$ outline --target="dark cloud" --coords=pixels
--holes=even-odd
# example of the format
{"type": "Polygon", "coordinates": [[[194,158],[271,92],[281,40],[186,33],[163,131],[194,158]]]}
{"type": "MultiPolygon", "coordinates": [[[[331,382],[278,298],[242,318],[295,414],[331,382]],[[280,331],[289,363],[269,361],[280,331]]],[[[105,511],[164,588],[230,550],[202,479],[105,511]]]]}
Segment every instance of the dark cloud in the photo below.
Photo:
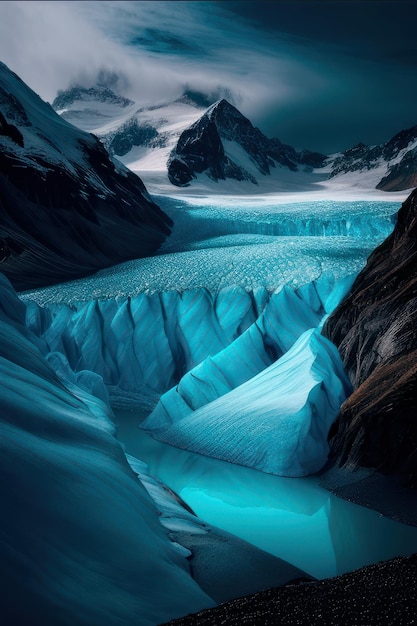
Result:
{"type": "Polygon", "coordinates": [[[58,90],[78,81],[85,85],[104,80],[142,104],[173,100],[186,88],[208,94],[228,93],[240,110],[269,136],[275,136],[299,149],[306,147],[328,153],[348,148],[360,141],[370,144],[383,142],[399,130],[417,124],[417,73],[417,39],[414,33],[417,15],[417,2],[400,0],[328,0],[246,1],[242,2],[210,0],[197,2],[181,1],[40,1],[34,2],[0,2],[0,57],[44,98],[51,100],[58,90]]]}

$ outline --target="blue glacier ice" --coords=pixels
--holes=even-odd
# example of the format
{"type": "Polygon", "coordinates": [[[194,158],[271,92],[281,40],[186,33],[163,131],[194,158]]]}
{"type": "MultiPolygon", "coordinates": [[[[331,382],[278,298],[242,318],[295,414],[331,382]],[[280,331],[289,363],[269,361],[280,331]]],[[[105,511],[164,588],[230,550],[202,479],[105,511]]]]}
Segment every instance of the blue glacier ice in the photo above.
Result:
{"type": "MultiPolygon", "coordinates": [[[[337,282],[331,274],[323,276],[296,289],[284,285],[272,293],[261,287],[249,292],[239,286],[227,287],[213,293],[205,288],[182,291],[168,291],[67,305],[59,303],[40,308],[34,301],[27,301],[26,322],[33,333],[43,340],[45,356],[50,353],[63,355],[80,383],[80,372],[92,371],[96,376],[91,381],[95,389],[101,384],[97,376],[102,378],[114,405],[121,403],[153,407],[161,395],[182,380],[188,381],[203,377],[211,377],[210,369],[228,367],[230,371],[224,373],[230,385],[235,386],[257,373],[286,351],[304,331],[319,324],[328,308],[327,298],[340,299],[353,277],[337,282]],[[214,359],[203,364],[197,375],[193,369],[210,357],[214,359]]],[[[214,376],[209,384],[217,384],[218,376],[214,376]]],[[[94,388],[86,386],[87,390],[94,393],[94,388]]]]}
{"type": "Polygon", "coordinates": [[[43,306],[58,303],[72,304],[121,297],[133,297],[141,293],[153,294],[170,290],[183,291],[204,288],[214,294],[223,288],[239,286],[248,291],[264,288],[271,292],[283,285],[298,286],[315,280],[325,273],[331,273],[337,279],[361,270],[372,250],[392,232],[399,206],[398,202],[378,201],[335,202],[323,201],[276,204],[260,198],[258,202],[235,198],[233,204],[210,204],[210,199],[193,198],[187,202],[161,196],[156,198],[160,206],[174,221],[173,232],[161,249],[158,256],[132,261],[100,271],[92,277],[21,294],[24,301],[34,300],[43,306]]]}
{"type": "Polygon", "coordinates": [[[49,361],[43,356],[47,346],[26,328],[24,307],[5,278],[0,275],[0,452],[2,472],[2,504],[0,511],[1,612],[6,624],[23,624],[113,626],[140,624],[152,626],[177,616],[213,605],[213,601],[201,590],[191,577],[186,559],[168,539],[155,504],[129,465],[118,441],[108,405],[78,385],[78,377],[101,394],[105,393],[96,373],[86,372],[70,376],[68,363],[63,356],[50,355],[49,361]]]}
{"type": "MultiPolygon", "coordinates": [[[[305,332],[283,356],[244,383],[205,405],[165,426],[156,428],[152,433],[160,440],[191,451],[251,467],[268,473],[291,477],[304,476],[318,471],[326,461],[328,453],[327,435],[343,401],[352,390],[336,348],[320,334],[317,328],[305,332]]],[[[143,428],[150,429],[154,427],[152,416],[142,424],[143,428]]]]}
{"type": "MultiPolygon", "coordinates": [[[[225,348],[212,355],[207,356],[201,363],[186,373],[177,384],[160,397],[159,401],[146,423],[146,427],[153,430],[180,419],[191,412],[212,401],[244,383],[270,365],[292,347],[295,342],[306,330],[320,326],[324,318],[347,291],[353,279],[349,277],[335,283],[328,277],[324,276],[320,279],[295,290],[285,285],[269,296],[260,315],[247,329],[225,348]]],[[[198,335],[198,326],[195,331],[198,335]]]]}

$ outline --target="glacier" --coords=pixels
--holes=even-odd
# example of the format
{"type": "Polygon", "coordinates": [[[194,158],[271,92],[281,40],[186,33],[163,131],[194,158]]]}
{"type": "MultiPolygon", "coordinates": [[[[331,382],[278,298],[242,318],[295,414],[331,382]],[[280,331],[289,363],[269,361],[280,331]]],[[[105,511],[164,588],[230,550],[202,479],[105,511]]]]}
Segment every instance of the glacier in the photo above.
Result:
{"type": "Polygon", "coordinates": [[[245,200],[233,207],[213,203],[208,206],[168,199],[162,207],[175,223],[174,231],[157,257],[122,264],[81,280],[21,294],[21,299],[27,304],[27,327],[45,343],[47,359],[72,373],[88,392],[109,396],[112,407],[144,407],[151,413],[143,426],[155,436],[176,445],[288,476],[302,476],[318,470],[327,458],[327,432],[350,388],[336,353],[316,332],[300,348],[295,345],[301,336],[321,326],[325,318],[344,296],[357,272],[363,267],[367,253],[394,227],[396,203],[383,203],[295,203],[276,206],[245,200]],[[261,461],[263,446],[262,437],[246,446],[255,412],[262,416],[262,401],[255,396],[260,376],[265,378],[265,415],[260,421],[274,429],[273,405],[279,414],[311,434],[294,454],[296,434],[279,442],[283,447],[274,460],[261,461]],[[247,436],[236,446],[231,439],[230,448],[221,450],[217,419],[227,413],[231,432],[236,426],[236,415],[228,409],[230,403],[242,408],[242,420],[246,420],[247,436]],[[294,377],[301,375],[310,385],[291,408],[280,390],[281,373],[294,367],[294,377]],[[335,235],[313,235],[324,226],[335,235]],[[289,215],[294,228],[282,235],[283,224],[288,226],[289,215]],[[245,410],[253,400],[253,411],[245,417],[245,410]],[[265,270],[271,274],[272,285],[265,278],[265,270]],[[311,415],[322,412],[323,422],[311,415]],[[214,431],[210,437],[209,420],[214,431]]]}
{"type": "Polygon", "coordinates": [[[231,198],[191,198],[183,199],[155,196],[157,203],[174,223],[173,231],[155,256],[127,262],[99,271],[91,277],[33,291],[28,290],[20,294],[25,303],[33,300],[44,307],[59,303],[76,305],[94,300],[103,300],[169,291],[181,291],[205,288],[213,294],[225,287],[239,286],[248,291],[264,288],[271,292],[281,285],[296,287],[314,280],[327,272],[337,279],[359,272],[364,266],[369,255],[393,230],[399,203],[390,201],[288,202],[249,197],[231,198]]]}
{"type": "Polygon", "coordinates": [[[246,380],[270,364],[287,350],[303,331],[318,325],[326,312],[326,301],[337,292],[340,298],[354,278],[336,281],[333,276],[324,275],[319,279],[296,289],[284,286],[271,294],[264,288],[247,291],[238,286],[225,288],[213,293],[205,288],[180,291],[170,291],[104,300],[96,300],[69,305],[58,303],[44,307],[38,306],[33,300],[27,301],[26,322],[29,329],[45,343],[44,354],[58,365],[75,373],[79,383],[84,375],[86,389],[93,393],[100,385],[100,376],[114,406],[146,406],[153,408],[160,395],[181,381],[181,385],[195,378],[194,367],[200,366],[197,376],[202,378],[201,368],[207,369],[210,379],[210,368],[222,368],[224,363],[230,362],[228,377],[237,383],[246,380]],[[85,372],[94,372],[92,377],[85,372]]]}
{"type": "MultiPolygon", "coordinates": [[[[159,398],[158,403],[144,425],[157,437],[172,444],[274,473],[290,476],[306,475],[320,469],[327,457],[327,432],[350,388],[335,350],[317,333],[299,347],[299,339],[321,325],[326,316],[348,289],[354,277],[338,281],[324,274],[317,280],[295,289],[285,285],[271,294],[264,288],[249,292],[240,287],[228,287],[214,294],[205,289],[180,292],[172,291],[85,303],[71,306],[59,304],[44,309],[29,301],[26,315],[28,328],[46,343],[46,357],[59,368],[75,372],[77,382],[90,392],[103,398],[107,388],[113,406],[143,406],[152,409],[159,398]],[[257,400],[261,387],[265,389],[247,417],[247,437],[243,439],[241,423],[239,446],[232,440],[229,448],[220,450],[219,441],[225,442],[227,435],[212,432],[202,407],[208,404],[214,420],[218,415],[225,427],[227,411],[218,398],[247,409],[250,398],[257,400]],[[312,385],[297,398],[296,406],[281,410],[281,425],[273,421],[272,413],[280,412],[277,407],[289,392],[283,371],[296,381],[300,375],[312,385]],[[268,418],[272,432],[284,433],[282,422],[291,419],[301,429],[288,438],[279,437],[272,449],[276,462],[267,461],[262,446],[272,447],[266,434],[268,418]],[[257,442],[253,435],[256,414],[260,420],[259,436],[257,442]],[[204,444],[197,442],[196,429],[205,431],[204,444]],[[304,440],[295,455],[294,450],[304,428],[304,440]],[[179,435],[179,428],[190,433],[186,439],[179,435]],[[176,421],[182,422],[174,429],[165,427],[176,421]],[[238,455],[238,449],[245,449],[246,458],[238,455]],[[295,343],[296,359],[291,351],[295,343]],[[268,409],[266,397],[273,407],[268,409]]],[[[229,419],[232,432],[237,425],[229,419]]]]}
{"type": "MultiPolygon", "coordinates": [[[[13,527],[6,512],[1,518],[13,553],[7,556],[16,573],[7,607],[10,611],[26,584],[39,607],[53,625],[67,622],[91,624],[103,623],[103,610],[108,624],[131,624],[133,615],[140,615],[141,624],[150,625],[212,605],[214,601],[191,578],[186,549],[169,541],[165,533],[195,528],[195,522],[182,513],[160,515],[164,498],[139,459],[126,455],[118,440],[112,409],[142,410],[147,415],[141,430],[169,444],[273,474],[302,477],[319,470],[327,459],[327,432],[350,388],[335,347],[319,333],[325,319],[344,296],[369,253],[393,227],[395,203],[340,203],[333,211],[328,203],[310,207],[294,204],[275,207],[242,199],[238,207],[200,204],[166,198],[163,209],[176,226],[157,256],[121,264],[80,280],[20,293],[18,299],[5,279],[1,283],[6,356],[1,393],[3,432],[15,431],[16,438],[5,446],[10,489],[6,492],[13,518],[23,520],[13,527]],[[23,513],[33,508],[36,503],[30,547],[23,513]],[[36,578],[36,558],[41,553],[48,559],[34,588],[29,581],[36,578]],[[51,520],[52,530],[45,536],[44,520],[51,520]]],[[[21,606],[22,620],[27,619],[26,608],[21,606]]]]}

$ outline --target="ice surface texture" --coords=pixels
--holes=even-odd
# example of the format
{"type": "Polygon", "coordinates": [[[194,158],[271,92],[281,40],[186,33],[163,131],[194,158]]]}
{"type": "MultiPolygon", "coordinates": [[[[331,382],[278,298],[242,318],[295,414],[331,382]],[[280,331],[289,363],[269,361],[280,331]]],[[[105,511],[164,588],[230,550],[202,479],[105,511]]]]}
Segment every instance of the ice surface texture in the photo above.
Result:
{"type": "MultiPolygon", "coordinates": [[[[340,358],[334,346],[320,335],[319,329],[306,330],[296,342],[291,332],[283,332],[283,340],[278,336],[275,342],[259,332],[258,336],[249,331],[260,326],[255,324],[228,348],[204,362],[186,375],[177,386],[164,395],[151,415],[143,424],[159,440],[196,452],[283,476],[304,476],[318,471],[326,461],[328,452],[327,433],[339,410],[341,404],[351,392],[351,386],[344,372],[340,358]],[[285,354],[277,360],[266,366],[281,339],[285,354]]],[[[292,325],[292,331],[300,330],[308,318],[292,325]]]]}
{"type": "Polygon", "coordinates": [[[194,582],[188,572],[186,562],[168,540],[153,502],[129,466],[121,447],[115,438],[108,410],[103,402],[68,381],[65,385],[40,353],[46,347],[25,328],[25,308],[2,276],[0,286],[0,454],[2,462],[2,505],[0,509],[0,557],[2,576],[0,595],[3,619],[9,624],[40,624],[54,626],[73,624],[89,626],[156,625],[166,620],[213,604],[194,582]]]}
{"type": "MultiPolygon", "coordinates": [[[[264,291],[265,307],[257,319],[228,346],[214,354],[214,350],[198,365],[186,373],[177,385],[161,396],[158,404],[146,422],[146,428],[157,429],[178,420],[207,403],[214,400],[247,381],[267,367],[291,348],[297,339],[307,330],[319,325],[327,309],[327,304],[332,293],[337,302],[345,288],[339,283],[335,288],[332,280],[323,276],[321,279],[296,290],[286,286],[276,291],[270,296],[264,291]]],[[[198,338],[199,327],[195,331],[198,338]]]]}
{"type": "Polygon", "coordinates": [[[302,202],[274,204],[270,201],[250,198],[234,198],[234,202],[210,198],[193,199],[193,203],[158,196],[158,203],[175,224],[172,234],[163,246],[159,255],[128,262],[100,271],[92,277],[22,294],[24,301],[34,300],[43,305],[58,303],[72,304],[90,300],[134,296],[143,293],[151,294],[170,290],[183,291],[191,289],[205,288],[214,293],[225,287],[242,287],[249,292],[264,287],[271,292],[283,285],[299,286],[317,279],[324,273],[332,273],[336,279],[361,271],[370,253],[393,229],[399,202],[302,202]]]}

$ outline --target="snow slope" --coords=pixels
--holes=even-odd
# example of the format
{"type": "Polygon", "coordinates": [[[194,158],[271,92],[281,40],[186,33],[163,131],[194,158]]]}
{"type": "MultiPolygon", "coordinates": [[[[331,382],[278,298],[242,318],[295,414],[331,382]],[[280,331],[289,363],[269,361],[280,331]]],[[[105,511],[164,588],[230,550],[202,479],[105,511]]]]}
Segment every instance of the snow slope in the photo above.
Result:
{"type": "Polygon", "coordinates": [[[184,96],[173,102],[162,103],[149,107],[138,107],[133,101],[128,101],[113,94],[112,99],[107,93],[107,98],[103,97],[103,90],[97,87],[86,89],[69,90],[60,94],[55,100],[53,105],[58,114],[82,129],[97,135],[111,152],[133,171],[156,172],[167,180],[167,162],[170,153],[175,146],[182,131],[199,118],[206,108],[198,99],[184,96]],[[142,129],[153,129],[156,134],[136,140],[130,136],[131,143],[126,154],[121,154],[114,146],[115,137],[128,139],[133,124],[142,129]]]}

